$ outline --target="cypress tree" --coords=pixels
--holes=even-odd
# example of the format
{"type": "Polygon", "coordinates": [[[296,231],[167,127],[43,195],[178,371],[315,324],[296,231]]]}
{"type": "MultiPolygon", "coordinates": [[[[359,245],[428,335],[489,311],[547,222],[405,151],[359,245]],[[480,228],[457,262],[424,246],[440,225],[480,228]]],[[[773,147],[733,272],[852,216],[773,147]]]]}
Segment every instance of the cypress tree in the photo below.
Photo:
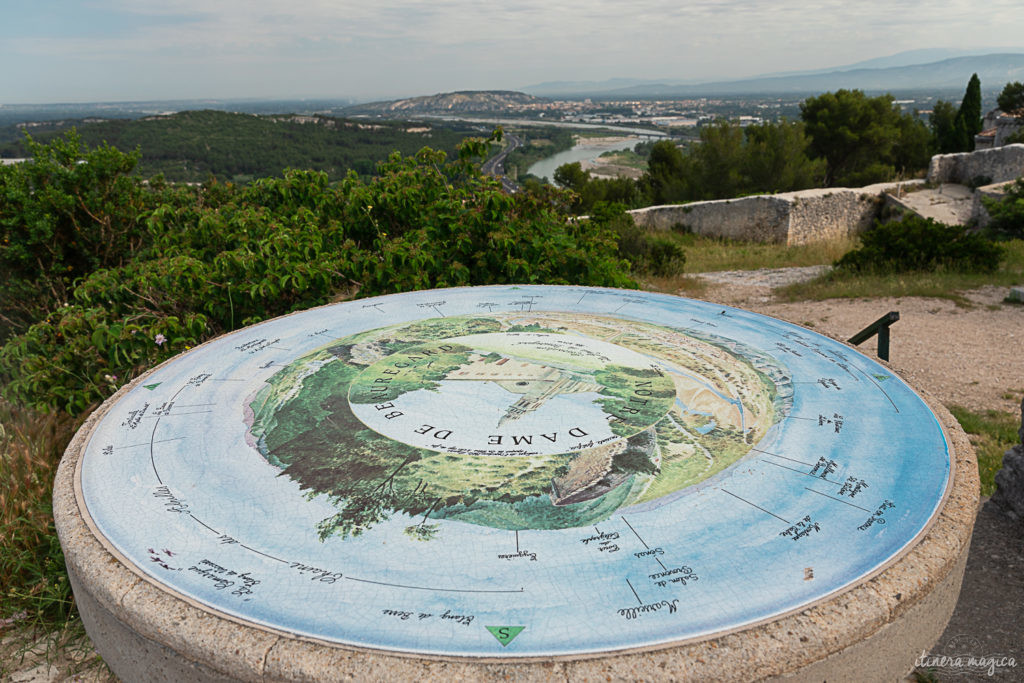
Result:
{"type": "Polygon", "coordinates": [[[982,131],[982,120],[981,116],[982,102],[980,80],[976,72],[970,79],[958,112],[955,125],[957,132],[961,137],[962,151],[974,151],[974,136],[982,131]]]}

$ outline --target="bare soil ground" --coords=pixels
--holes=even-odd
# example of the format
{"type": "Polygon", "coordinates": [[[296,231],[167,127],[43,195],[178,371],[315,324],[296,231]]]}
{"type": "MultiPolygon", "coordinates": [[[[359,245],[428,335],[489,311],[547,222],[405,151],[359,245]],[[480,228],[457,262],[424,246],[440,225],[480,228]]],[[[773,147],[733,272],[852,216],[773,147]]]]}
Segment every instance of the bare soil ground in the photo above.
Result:
{"type": "MultiPolygon", "coordinates": [[[[820,302],[781,303],[772,296],[773,289],[798,279],[812,277],[821,271],[815,267],[704,274],[709,285],[700,298],[746,309],[798,324],[843,341],[889,311],[899,311],[900,319],[891,329],[890,360],[913,385],[930,393],[946,405],[959,405],[975,410],[1018,411],[1024,387],[1024,306],[1003,303],[1009,288],[989,287],[965,293],[970,306],[959,306],[947,300],[921,298],[828,300],[820,302]]],[[[1001,653],[1016,657],[1018,667],[1001,680],[1021,680],[1012,676],[1024,676],[1024,634],[1019,617],[1024,598],[1024,579],[1020,573],[1024,556],[1024,531],[986,506],[979,518],[961,599],[948,629],[931,654],[952,654],[967,643],[977,657],[1001,653]]],[[[13,658],[13,638],[8,634],[0,648],[0,680],[4,683],[48,683],[56,681],[113,681],[101,664],[80,674],[84,648],[86,664],[90,660],[87,640],[78,647],[37,648],[19,661],[13,658]]],[[[975,680],[963,670],[937,670],[938,680],[975,680]]],[[[875,356],[875,340],[870,340],[859,347],[866,355],[875,356]]],[[[992,680],[982,673],[976,680],[992,680]]]]}
{"type": "MultiPolygon", "coordinates": [[[[1010,412],[1018,411],[1024,388],[1024,305],[1003,303],[1010,289],[1006,287],[988,287],[964,293],[970,306],[958,305],[949,300],[913,297],[893,298],[851,299],[781,303],[772,296],[772,289],[798,278],[817,275],[817,268],[801,268],[709,274],[704,278],[712,284],[701,296],[707,300],[747,309],[804,326],[837,339],[846,340],[889,311],[898,311],[901,319],[891,327],[890,362],[905,372],[911,384],[932,394],[945,405],[959,405],[973,410],[992,409],[1010,412]]],[[[873,339],[861,344],[859,351],[875,357],[877,342],[873,339]]]]}

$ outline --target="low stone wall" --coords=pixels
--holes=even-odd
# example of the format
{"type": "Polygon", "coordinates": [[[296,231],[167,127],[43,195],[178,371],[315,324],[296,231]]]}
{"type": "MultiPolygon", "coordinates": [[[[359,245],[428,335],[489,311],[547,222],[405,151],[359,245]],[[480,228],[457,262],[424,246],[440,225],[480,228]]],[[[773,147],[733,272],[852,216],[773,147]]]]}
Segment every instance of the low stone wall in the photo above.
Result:
{"type": "MultiPolygon", "coordinates": [[[[667,230],[680,225],[697,234],[753,241],[795,245],[854,236],[868,228],[879,215],[888,193],[899,195],[899,187],[920,184],[926,181],[916,180],[900,183],[885,183],[856,188],[821,188],[771,195],[760,195],[731,199],[647,207],[630,211],[637,225],[652,230],[667,230]]],[[[938,185],[946,183],[970,185],[979,178],[989,178],[988,183],[1002,183],[1024,175],[1024,143],[968,153],[932,156],[927,182],[938,185]]],[[[984,220],[976,208],[973,218],[984,220]]],[[[907,208],[897,199],[891,203],[907,208]]]]}
{"type": "Polygon", "coordinates": [[[1024,144],[1015,144],[967,153],[937,155],[932,157],[927,178],[928,182],[936,184],[945,183],[953,183],[973,185],[977,178],[988,178],[987,183],[997,183],[1014,179],[1024,174],[1024,144]]]}
{"type": "Polygon", "coordinates": [[[885,183],[858,188],[821,188],[771,195],[761,195],[732,199],[648,207],[630,211],[637,225],[653,230],[668,230],[680,224],[696,234],[728,238],[795,245],[856,235],[869,227],[878,216],[883,203],[883,193],[897,189],[897,184],[885,183]]]}
{"type": "Polygon", "coordinates": [[[1002,200],[1005,196],[1007,190],[1013,181],[1007,181],[979,187],[975,190],[973,198],[971,218],[976,228],[984,228],[990,223],[991,218],[981,199],[988,198],[998,200],[1002,200]]]}

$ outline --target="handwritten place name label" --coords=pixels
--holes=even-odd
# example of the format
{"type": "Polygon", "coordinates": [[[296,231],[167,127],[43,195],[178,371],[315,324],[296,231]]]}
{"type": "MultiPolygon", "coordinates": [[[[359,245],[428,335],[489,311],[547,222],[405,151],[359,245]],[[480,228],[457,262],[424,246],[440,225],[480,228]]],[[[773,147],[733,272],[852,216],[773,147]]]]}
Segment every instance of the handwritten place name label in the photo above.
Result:
{"type": "Polygon", "coordinates": [[[838,493],[841,496],[848,496],[852,499],[865,488],[869,487],[867,483],[863,480],[852,476],[849,476],[838,493]]]}
{"type": "Polygon", "coordinates": [[[874,524],[885,524],[886,522],[884,515],[887,510],[895,507],[894,501],[889,500],[885,500],[876,510],[872,516],[870,516],[866,522],[858,527],[859,530],[866,530],[874,524]]]}
{"type": "Polygon", "coordinates": [[[823,479],[827,479],[828,475],[836,471],[838,464],[835,460],[828,459],[821,455],[816,463],[810,471],[811,476],[817,476],[823,479]]]}
{"type": "Polygon", "coordinates": [[[645,615],[652,614],[667,608],[669,614],[675,613],[677,609],[678,598],[671,600],[664,600],[654,603],[624,608],[617,610],[618,614],[628,620],[632,620],[645,615]]]}
{"type": "Polygon", "coordinates": [[[174,400],[169,402],[165,402],[163,403],[153,411],[153,416],[161,417],[170,415],[174,405],[174,400]]]}
{"type": "Polygon", "coordinates": [[[685,586],[689,582],[696,581],[700,579],[691,568],[687,566],[680,566],[667,569],[663,571],[648,575],[659,587],[665,587],[670,583],[676,583],[685,586]]]}
{"type": "Polygon", "coordinates": [[[810,516],[805,517],[778,535],[791,538],[795,541],[808,535],[812,532],[820,532],[820,526],[817,522],[813,522],[810,516]]]}
{"type": "Polygon", "coordinates": [[[660,555],[664,555],[664,551],[660,546],[655,548],[650,548],[646,550],[642,551],[634,552],[634,556],[638,558],[659,556],[660,555]]]}
{"type": "Polygon", "coordinates": [[[380,611],[385,616],[396,618],[405,621],[410,619],[415,615],[419,621],[428,620],[439,619],[443,621],[450,620],[465,626],[469,626],[475,618],[475,615],[452,614],[451,610],[446,610],[443,614],[437,615],[430,613],[417,612],[409,610],[393,609],[384,609],[380,611]]]}
{"type": "Polygon", "coordinates": [[[152,495],[163,503],[166,511],[179,514],[185,514],[189,513],[189,506],[183,499],[179,498],[166,486],[162,485],[154,488],[152,495]]]}
{"type": "Polygon", "coordinates": [[[187,570],[213,582],[215,590],[224,590],[232,587],[231,595],[242,596],[253,594],[253,590],[261,581],[251,576],[250,572],[239,572],[224,567],[207,559],[203,559],[195,565],[190,566],[187,570]]]}
{"type": "Polygon", "coordinates": [[[304,576],[311,575],[309,580],[324,583],[332,584],[343,577],[343,572],[336,572],[296,562],[291,562],[290,567],[304,576]]]}
{"type": "Polygon", "coordinates": [[[603,552],[616,552],[620,549],[618,545],[612,542],[620,537],[618,532],[601,532],[597,529],[597,534],[579,540],[586,546],[589,546],[592,542],[597,544],[598,549],[603,552]]]}
{"type": "Polygon", "coordinates": [[[823,414],[819,414],[818,419],[818,425],[822,427],[826,425],[832,425],[836,434],[840,433],[844,422],[844,416],[834,412],[831,418],[823,414]]]}
{"type": "MultiPolygon", "coordinates": [[[[593,358],[606,363],[612,363],[611,359],[605,355],[590,348],[586,345],[569,338],[563,339],[556,338],[549,340],[538,340],[533,337],[525,341],[519,341],[513,342],[512,346],[526,346],[532,349],[548,350],[572,357],[587,358],[593,358]]],[[[508,333],[509,337],[520,336],[516,333],[508,333]]]]}
{"type": "Polygon", "coordinates": [[[244,343],[238,346],[234,347],[237,351],[251,355],[263,350],[281,341],[280,338],[270,340],[263,338],[261,339],[253,340],[244,343]]]}
{"type": "Polygon", "coordinates": [[[146,413],[150,405],[147,401],[140,409],[129,411],[128,417],[124,421],[121,426],[125,426],[132,430],[136,429],[139,425],[143,417],[146,413]]]}
{"type": "Polygon", "coordinates": [[[776,347],[782,352],[791,354],[797,357],[802,357],[801,353],[789,346],[781,342],[776,342],[776,347]]]}
{"type": "Polygon", "coordinates": [[[188,384],[195,387],[201,386],[205,381],[212,376],[208,373],[203,373],[193,377],[188,380],[188,384]]]}
{"type": "Polygon", "coordinates": [[[519,558],[528,558],[532,561],[536,561],[537,557],[536,553],[525,550],[519,550],[515,553],[505,554],[499,554],[498,559],[512,560],[519,558]]]}

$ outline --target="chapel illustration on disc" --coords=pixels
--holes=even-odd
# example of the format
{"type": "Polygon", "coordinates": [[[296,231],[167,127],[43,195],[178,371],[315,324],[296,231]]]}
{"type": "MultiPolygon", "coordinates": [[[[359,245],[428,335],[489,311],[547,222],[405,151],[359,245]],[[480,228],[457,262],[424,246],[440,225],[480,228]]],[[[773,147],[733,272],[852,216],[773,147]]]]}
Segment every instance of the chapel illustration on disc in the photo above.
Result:
{"type": "Polygon", "coordinates": [[[787,323],[726,307],[657,294],[580,287],[498,286],[409,293],[338,304],[277,319],[222,337],[166,363],[132,386],[95,429],[78,471],[87,510],[105,542],[148,580],[209,609],[268,628],[340,644],[403,652],[477,657],[570,655],[660,646],[742,627],[803,607],[857,583],[893,560],[928,526],[950,481],[948,446],[936,418],[916,394],[888,369],[833,340],[787,323]]]}

